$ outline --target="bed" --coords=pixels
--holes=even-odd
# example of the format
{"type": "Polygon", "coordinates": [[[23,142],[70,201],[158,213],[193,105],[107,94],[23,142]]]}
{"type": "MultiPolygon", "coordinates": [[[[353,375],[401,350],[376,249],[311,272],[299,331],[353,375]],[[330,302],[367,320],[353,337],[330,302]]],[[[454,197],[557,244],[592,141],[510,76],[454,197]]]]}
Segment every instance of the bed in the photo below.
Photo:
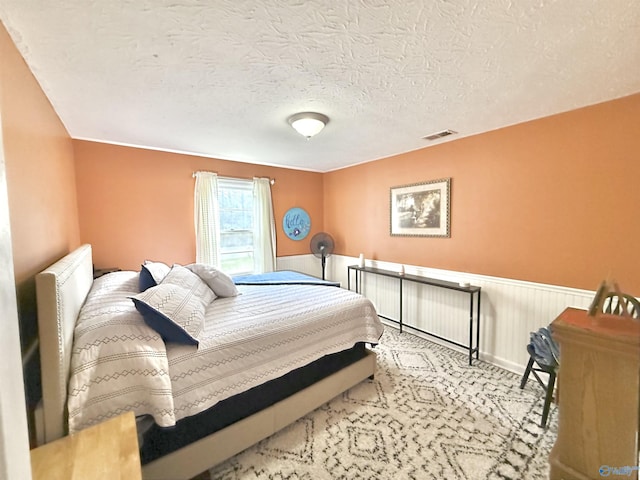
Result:
{"type": "MultiPolygon", "coordinates": [[[[361,296],[332,285],[314,285],[295,276],[282,282],[261,278],[243,278],[236,287],[237,294],[224,297],[214,293],[198,335],[192,338],[197,344],[175,343],[156,331],[139,304],[152,295],[153,288],[141,293],[136,286],[142,281],[139,272],[115,272],[94,280],[91,245],[83,245],[36,276],[43,390],[41,436],[47,442],[128,410],[133,410],[140,422],[139,434],[144,479],[187,480],[267,437],[375,373],[375,353],[365,345],[376,345],[383,329],[370,301],[361,296]],[[160,367],[131,368],[100,371],[89,380],[83,379],[86,371],[98,368],[109,368],[114,359],[141,355],[141,349],[146,357],[150,351],[160,367]],[[115,336],[138,339],[121,353],[111,351],[115,336]],[[143,400],[128,398],[122,404],[111,392],[145,391],[143,400]],[[339,326],[339,332],[311,325],[317,316],[339,326]],[[77,359],[97,345],[107,359],[77,359]],[[244,331],[266,343],[261,344],[237,339],[237,331],[244,331]],[[118,385],[122,378],[132,376],[128,388],[100,388],[101,383],[118,385]],[[285,333],[285,329],[298,324],[307,330],[303,333],[285,333]],[[104,324],[112,330],[102,340],[95,337],[104,324]],[[295,338],[303,338],[304,347],[286,343],[295,338]],[[241,357],[250,361],[248,366],[234,363],[241,357]],[[84,395],[96,385],[97,393],[84,395]],[[266,372],[257,370],[260,365],[269,367],[266,372]],[[321,298],[322,309],[312,298],[321,298]],[[346,322],[341,315],[353,316],[346,322]]],[[[170,271],[186,275],[183,268],[173,267],[170,271]]],[[[169,274],[160,286],[169,288],[169,274]]]]}

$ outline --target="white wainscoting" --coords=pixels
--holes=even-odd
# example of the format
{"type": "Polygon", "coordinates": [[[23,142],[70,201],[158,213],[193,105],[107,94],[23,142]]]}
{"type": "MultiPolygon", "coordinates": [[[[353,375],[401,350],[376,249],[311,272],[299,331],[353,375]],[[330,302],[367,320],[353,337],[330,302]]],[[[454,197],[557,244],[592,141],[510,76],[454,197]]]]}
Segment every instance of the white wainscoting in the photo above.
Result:
{"type": "MultiPolygon", "coordinates": [[[[291,270],[300,272],[320,278],[322,276],[321,259],[316,257],[312,254],[308,254],[304,255],[300,255],[283,257],[277,257],[276,262],[276,266],[277,270],[291,270]]],[[[327,279],[332,280],[336,277],[332,272],[336,269],[330,268],[336,258],[336,256],[327,257],[326,274],[327,279]]],[[[346,287],[346,282],[344,286],[346,287]]]]}
{"type": "MultiPolygon", "coordinates": [[[[457,282],[464,281],[482,288],[481,305],[480,358],[517,373],[522,373],[528,360],[526,346],[529,340],[529,333],[547,325],[567,307],[587,308],[596,292],[564,287],[458,272],[406,265],[406,273],[457,282]]],[[[430,286],[405,282],[403,289],[403,319],[405,323],[464,344],[468,344],[469,312],[469,294],[430,286]]],[[[398,280],[377,275],[364,274],[361,292],[372,300],[380,315],[397,319],[399,312],[398,280]]],[[[321,260],[309,254],[277,258],[277,268],[281,270],[294,270],[321,277],[321,260]]],[[[358,258],[338,255],[333,255],[327,259],[326,274],[327,280],[340,281],[343,288],[347,288],[347,266],[357,264],[358,258]]],[[[385,262],[367,260],[366,265],[399,272],[401,265],[385,262]]],[[[355,278],[352,272],[351,289],[355,288],[355,278]]]]}

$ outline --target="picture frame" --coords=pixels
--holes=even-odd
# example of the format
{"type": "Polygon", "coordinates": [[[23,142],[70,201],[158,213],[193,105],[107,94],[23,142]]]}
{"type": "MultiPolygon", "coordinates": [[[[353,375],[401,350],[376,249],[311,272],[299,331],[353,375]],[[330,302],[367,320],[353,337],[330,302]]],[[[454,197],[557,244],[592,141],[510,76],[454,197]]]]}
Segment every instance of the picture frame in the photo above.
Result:
{"type": "Polygon", "coordinates": [[[450,237],[450,196],[451,178],[440,179],[402,186],[390,187],[390,235],[395,236],[416,236],[439,237],[450,237]]]}

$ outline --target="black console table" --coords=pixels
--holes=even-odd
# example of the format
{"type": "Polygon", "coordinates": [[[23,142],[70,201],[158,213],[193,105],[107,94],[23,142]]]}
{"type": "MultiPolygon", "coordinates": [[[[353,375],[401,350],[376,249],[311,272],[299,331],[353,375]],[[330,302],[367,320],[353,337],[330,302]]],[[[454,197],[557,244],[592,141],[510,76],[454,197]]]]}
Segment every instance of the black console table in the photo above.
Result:
{"type": "Polygon", "coordinates": [[[410,325],[405,325],[412,329],[458,346],[468,350],[469,362],[471,366],[474,354],[477,360],[479,356],[480,318],[481,287],[475,286],[461,286],[457,283],[440,280],[421,276],[406,274],[402,274],[393,271],[370,267],[360,267],[356,265],[347,266],[348,272],[348,289],[351,290],[351,272],[354,271],[355,275],[355,291],[360,293],[361,278],[364,273],[379,275],[398,279],[400,300],[399,317],[397,320],[381,315],[380,316],[388,320],[399,324],[400,333],[402,333],[404,323],[403,322],[403,282],[407,281],[458,291],[469,295],[469,341],[467,345],[445,338],[410,325]],[[476,322],[475,339],[475,346],[474,343],[474,317],[476,322]]]}

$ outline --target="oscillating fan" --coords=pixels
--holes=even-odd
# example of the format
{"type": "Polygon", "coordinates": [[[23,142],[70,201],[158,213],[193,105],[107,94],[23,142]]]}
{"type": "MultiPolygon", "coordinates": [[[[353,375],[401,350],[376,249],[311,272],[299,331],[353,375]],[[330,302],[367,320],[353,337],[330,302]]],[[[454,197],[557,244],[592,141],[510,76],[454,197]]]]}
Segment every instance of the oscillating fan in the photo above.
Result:
{"type": "Polygon", "coordinates": [[[321,258],[322,272],[322,279],[325,280],[325,274],[326,258],[332,254],[334,247],[334,241],[330,234],[321,231],[313,236],[310,242],[310,247],[311,251],[316,257],[321,258]]]}

